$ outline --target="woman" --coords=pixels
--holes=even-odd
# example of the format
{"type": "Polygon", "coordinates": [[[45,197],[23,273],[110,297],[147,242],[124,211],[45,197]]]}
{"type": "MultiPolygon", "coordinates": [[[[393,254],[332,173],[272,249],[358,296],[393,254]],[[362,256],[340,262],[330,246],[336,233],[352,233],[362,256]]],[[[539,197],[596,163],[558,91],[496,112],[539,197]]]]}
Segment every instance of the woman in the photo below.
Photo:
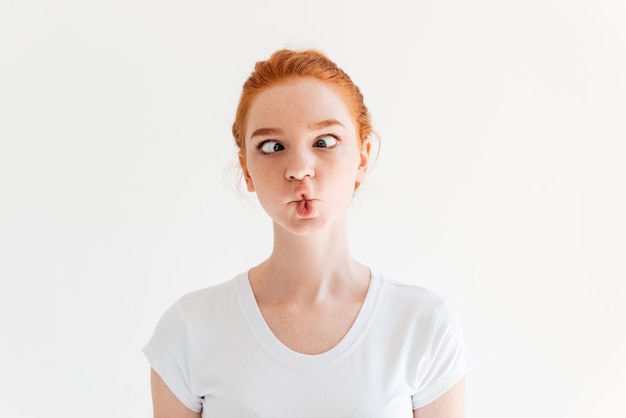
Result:
{"type": "Polygon", "coordinates": [[[468,368],[460,327],[449,305],[439,296],[423,288],[403,285],[380,275],[353,258],[349,250],[346,228],[346,212],[355,190],[365,178],[370,161],[372,126],[362,95],[347,74],[320,52],[279,50],[266,61],[259,62],[245,84],[232,128],[247,189],[255,194],[273,222],[274,243],[271,255],[262,263],[226,282],[185,295],[164,314],[144,351],[151,364],[154,417],[164,417],[320,417],[414,417],[458,418],[463,416],[464,376],[468,368]]]}

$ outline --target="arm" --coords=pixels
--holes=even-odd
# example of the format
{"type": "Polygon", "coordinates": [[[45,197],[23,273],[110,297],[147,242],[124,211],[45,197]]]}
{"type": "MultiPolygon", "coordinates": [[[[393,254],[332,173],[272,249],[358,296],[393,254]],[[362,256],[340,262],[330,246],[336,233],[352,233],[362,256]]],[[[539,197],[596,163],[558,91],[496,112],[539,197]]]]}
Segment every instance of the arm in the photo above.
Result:
{"type": "Polygon", "coordinates": [[[432,402],[418,409],[414,410],[414,418],[464,418],[465,379],[463,378],[451,388],[432,402]]]}
{"type": "Polygon", "coordinates": [[[162,379],[152,368],[151,371],[151,385],[153,405],[153,418],[201,418],[201,414],[193,411],[188,408],[175,396],[162,379]]]}

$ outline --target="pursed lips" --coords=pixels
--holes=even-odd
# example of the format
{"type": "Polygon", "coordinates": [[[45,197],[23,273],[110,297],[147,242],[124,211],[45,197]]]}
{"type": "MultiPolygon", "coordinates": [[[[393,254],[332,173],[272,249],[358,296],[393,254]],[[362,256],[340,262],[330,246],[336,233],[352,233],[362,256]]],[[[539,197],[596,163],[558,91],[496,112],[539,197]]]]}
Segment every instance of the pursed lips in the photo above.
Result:
{"type": "Polygon", "coordinates": [[[303,184],[299,184],[294,188],[293,193],[294,197],[293,202],[308,201],[314,200],[314,199],[311,195],[311,191],[309,187],[307,185],[303,184]]]}

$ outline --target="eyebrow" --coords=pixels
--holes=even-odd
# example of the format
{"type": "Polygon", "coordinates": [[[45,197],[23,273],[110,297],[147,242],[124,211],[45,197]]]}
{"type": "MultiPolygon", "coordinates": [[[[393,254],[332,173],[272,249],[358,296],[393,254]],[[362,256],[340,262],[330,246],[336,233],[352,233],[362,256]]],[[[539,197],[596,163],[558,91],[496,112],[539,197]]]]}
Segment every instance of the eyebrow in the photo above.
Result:
{"type": "Polygon", "coordinates": [[[280,135],[284,132],[280,129],[276,128],[259,128],[252,133],[251,138],[258,136],[271,136],[280,135]]]}
{"type": "Polygon", "coordinates": [[[309,129],[311,130],[315,130],[335,125],[340,125],[338,126],[344,127],[344,125],[338,121],[334,119],[329,119],[318,122],[309,125],[309,129]]]}
{"type": "MultiPolygon", "coordinates": [[[[262,136],[266,137],[270,136],[278,136],[283,134],[283,130],[276,128],[260,128],[251,133],[251,138],[262,136]]],[[[313,123],[307,127],[311,130],[316,130],[336,125],[343,127],[345,126],[338,121],[334,119],[325,120],[313,123]]]]}

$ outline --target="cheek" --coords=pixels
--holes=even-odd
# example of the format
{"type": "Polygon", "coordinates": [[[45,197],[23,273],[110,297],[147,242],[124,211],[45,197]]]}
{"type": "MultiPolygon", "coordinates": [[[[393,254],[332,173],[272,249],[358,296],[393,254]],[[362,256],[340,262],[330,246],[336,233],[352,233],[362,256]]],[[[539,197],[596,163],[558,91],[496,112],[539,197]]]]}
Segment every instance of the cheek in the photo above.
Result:
{"type": "Polygon", "coordinates": [[[256,192],[258,193],[265,192],[263,193],[271,192],[276,187],[277,183],[278,167],[274,164],[259,164],[252,160],[248,160],[248,164],[247,177],[248,175],[247,183],[252,184],[256,192]]]}
{"type": "Polygon", "coordinates": [[[324,176],[325,180],[325,184],[329,185],[331,191],[333,189],[333,194],[337,199],[342,201],[346,199],[351,200],[354,193],[356,183],[359,182],[359,177],[356,169],[352,167],[351,163],[345,163],[345,166],[340,169],[327,172],[324,176]]]}

